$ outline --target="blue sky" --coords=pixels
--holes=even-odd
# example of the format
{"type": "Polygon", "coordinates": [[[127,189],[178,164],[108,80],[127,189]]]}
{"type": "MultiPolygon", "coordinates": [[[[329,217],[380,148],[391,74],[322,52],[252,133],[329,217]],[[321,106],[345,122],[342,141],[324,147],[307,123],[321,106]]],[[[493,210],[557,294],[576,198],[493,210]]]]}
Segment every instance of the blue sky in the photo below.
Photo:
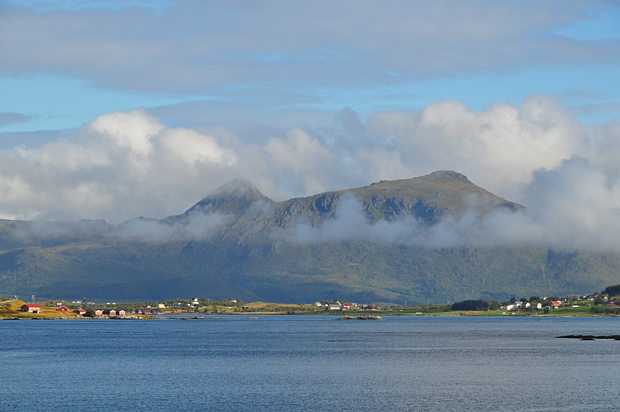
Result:
{"type": "MultiPolygon", "coordinates": [[[[76,128],[104,113],[143,107],[147,109],[197,101],[223,102],[237,113],[288,110],[338,110],[349,106],[363,116],[379,110],[419,110],[437,99],[463,99],[471,109],[481,110],[499,100],[519,104],[525,96],[535,93],[557,95],[584,122],[605,122],[620,115],[620,84],[617,80],[620,42],[620,2],[522,2],[522,6],[495,1],[470,2],[464,7],[458,2],[439,2],[435,8],[420,2],[395,2],[389,10],[368,2],[341,2],[339,7],[330,7],[330,2],[320,2],[311,10],[282,3],[240,2],[220,3],[198,2],[155,2],[7,1],[0,10],[4,28],[0,33],[5,52],[0,67],[0,113],[12,113],[0,122],[0,132],[11,132],[76,128]],[[307,24],[306,14],[324,24],[307,24]]],[[[165,120],[176,126],[200,124],[200,120],[169,117],[165,120]]]]}
{"type": "Polygon", "coordinates": [[[368,184],[376,180],[409,178],[442,169],[456,170],[492,192],[538,211],[536,204],[560,205],[559,199],[568,199],[582,210],[594,207],[571,191],[545,190],[550,182],[572,182],[576,187],[595,188],[607,209],[596,213],[604,217],[618,209],[620,138],[620,1],[603,0],[495,1],[376,1],[357,0],[300,2],[248,0],[230,2],[5,0],[0,6],[0,218],[47,219],[102,218],[115,223],[141,215],[156,218],[183,212],[206,194],[235,178],[246,178],[275,200],[368,184]],[[543,199],[539,193],[554,193],[555,199],[543,199]],[[585,180],[574,178],[579,167],[585,180]]]}

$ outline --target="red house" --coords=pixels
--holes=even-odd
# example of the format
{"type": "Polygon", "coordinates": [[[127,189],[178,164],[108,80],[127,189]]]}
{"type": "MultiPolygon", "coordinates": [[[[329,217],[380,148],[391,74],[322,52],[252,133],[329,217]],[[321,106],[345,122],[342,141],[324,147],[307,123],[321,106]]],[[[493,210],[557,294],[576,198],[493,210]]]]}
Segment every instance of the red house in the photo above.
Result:
{"type": "Polygon", "coordinates": [[[39,314],[41,310],[40,306],[36,304],[23,304],[20,309],[22,312],[26,312],[39,314]]]}
{"type": "Polygon", "coordinates": [[[556,301],[552,301],[551,304],[552,304],[555,309],[556,307],[556,309],[560,307],[561,303],[562,302],[556,301]]]}
{"type": "Polygon", "coordinates": [[[61,312],[70,312],[70,309],[66,306],[62,305],[64,306],[61,306],[57,307],[56,311],[61,312]]]}

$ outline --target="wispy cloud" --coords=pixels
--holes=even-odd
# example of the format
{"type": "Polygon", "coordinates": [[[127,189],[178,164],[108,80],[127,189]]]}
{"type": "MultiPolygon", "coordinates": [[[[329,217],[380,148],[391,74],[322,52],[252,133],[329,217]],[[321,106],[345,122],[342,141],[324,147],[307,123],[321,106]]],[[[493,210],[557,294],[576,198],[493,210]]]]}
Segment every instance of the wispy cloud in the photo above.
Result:
{"type": "Polygon", "coordinates": [[[11,124],[26,122],[34,117],[26,115],[20,113],[10,112],[0,112],[0,127],[5,126],[11,124]]]}
{"type": "Polygon", "coordinates": [[[553,33],[576,22],[593,19],[583,8],[594,6],[591,1],[507,2],[481,2],[475,5],[461,2],[398,2],[342,1],[338,3],[320,1],[311,3],[271,2],[231,3],[176,2],[156,9],[141,1],[124,8],[107,1],[108,7],[55,7],[49,2],[37,9],[5,5],[0,16],[0,26],[7,35],[0,36],[3,58],[0,64],[0,73],[45,73],[82,78],[107,88],[153,92],[201,94],[213,87],[229,85],[278,85],[288,88],[301,84],[353,87],[407,81],[413,78],[433,78],[491,72],[500,73],[521,68],[571,64],[617,64],[620,60],[620,49],[615,42],[578,39],[553,33]]]}

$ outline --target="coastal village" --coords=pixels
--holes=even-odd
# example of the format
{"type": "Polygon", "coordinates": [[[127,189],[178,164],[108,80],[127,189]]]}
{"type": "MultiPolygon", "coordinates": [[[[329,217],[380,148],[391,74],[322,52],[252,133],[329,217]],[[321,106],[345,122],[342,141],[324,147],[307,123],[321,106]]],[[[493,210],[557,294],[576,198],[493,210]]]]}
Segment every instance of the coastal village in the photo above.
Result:
{"type": "Polygon", "coordinates": [[[246,303],[239,299],[228,299],[216,300],[200,298],[165,300],[158,302],[95,303],[87,300],[62,301],[46,300],[36,304],[34,294],[29,303],[20,300],[16,297],[0,299],[0,318],[79,318],[102,319],[139,319],[163,315],[263,314],[312,315],[322,315],[370,311],[387,315],[422,315],[498,316],[509,315],[532,316],[620,316],[620,306],[616,304],[620,297],[620,285],[608,287],[600,293],[579,296],[553,297],[543,297],[533,296],[528,299],[524,298],[518,300],[514,297],[504,302],[496,302],[488,300],[468,300],[442,305],[434,304],[420,305],[360,304],[342,299],[321,301],[305,304],[287,304],[256,302],[246,303]]]}

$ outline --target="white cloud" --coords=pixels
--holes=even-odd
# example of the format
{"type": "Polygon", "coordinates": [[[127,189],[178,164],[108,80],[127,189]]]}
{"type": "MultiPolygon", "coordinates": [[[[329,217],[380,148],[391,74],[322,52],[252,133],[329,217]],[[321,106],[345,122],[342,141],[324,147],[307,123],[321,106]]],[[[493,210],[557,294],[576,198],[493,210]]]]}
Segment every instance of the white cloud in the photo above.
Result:
{"type": "Polygon", "coordinates": [[[192,165],[199,163],[211,164],[219,166],[234,166],[237,161],[237,157],[233,151],[219,146],[215,138],[211,136],[207,136],[188,129],[180,128],[175,129],[167,129],[163,131],[161,137],[163,147],[169,151],[187,164],[192,165]]]}
{"type": "Polygon", "coordinates": [[[617,249],[615,235],[620,229],[618,210],[620,206],[620,127],[616,122],[583,126],[556,98],[534,94],[517,107],[500,102],[483,111],[470,110],[460,101],[436,101],[423,110],[412,112],[378,112],[361,123],[353,111],[334,114],[335,121],[314,128],[300,127],[279,131],[274,127],[272,137],[257,145],[253,139],[236,136],[224,129],[198,130],[167,127],[156,118],[142,110],[106,114],[85,125],[70,137],[34,148],[21,147],[0,151],[0,216],[8,218],[75,216],[117,223],[140,216],[159,218],[182,213],[203,197],[234,178],[247,178],[269,197],[278,200],[365,185],[375,181],[415,177],[446,168],[466,174],[472,182],[500,196],[528,206],[526,215],[493,214],[481,220],[476,212],[457,220],[445,221],[430,232],[411,221],[404,226],[383,222],[369,228],[360,220],[355,202],[345,202],[338,225],[317,230],[300,227],[298,235],[307,239],[370,235],[392,242],[410,237],[423,239],[431,244],[457,244],[461,242],[537,243],[579,248],[617,249]]]}
{"type": "Polygon", "coordinates": [[[221,171],[231,173],[237,158],[234,150],[221,146],[215,138],[185,129],[169,129],[143,110],[105,114],[85,125],[69,139],[63,139],[32,149],[21,147],[11,150],[0,151],[0,189],[3,193],[0,209],[5,217],[30,219],[53,210],[64,210],[85,218],[104,219],[115,223],[138,216],[160,217],[181,212],[219,185],[220,181],[203,184],[221,171]]]}
{"type": "Polygon", "coordinates": [[[430,78],[476,73],[504,72],[518,68],[591,63],[599,64],[618,63],[620,52],[615,43],[595,40],[585,41],[552,33],[580,22],[592,20],[601,9],[591,1],[461,2],[398,2],[350,1],[285,2],[230,3],[177,2],[162,11],[136,5],[109,10],[104,7],[54,8],[49,1],[44,9],[4,6],[0,16],[0,26],[7,35],[0,37],[3,58],[0,62],[0,73],[45,73],[86,79],[106,88],[175,93],[200,93],[211,86],[226,84],[337,84],[351,86],[399,82],[413,77],[430,78]]]}
{"type": "Polygon", "coordinates": [[[328,159],[330,155],[329,151],[318,142],[301,129],[296,128],[286,134],[286,139],[271,138],[267,143],[266,150],[271,156],[274,162],[279,166],[292,169],[294,173],[307,172],[315,171],[319,163],[324,159],[328,159]]]}
{"type": "Polygon", "coordinates": [[[325,191],[328,186],[325,179],[335,159],[327,148],[321,145],[319,141],[313,138],[300,128],[296,128],[286,133],[286,139],[272,138],[266,144],[265,149],[274,165],[284,173],[292,173],[302,179],[302,183],[306,193],[316,193],[325,191]]]}
{"type": "Polygon", "coordinates": [[[163,125],[157,120],[142,110],[134,110],[127,112],[116,112],[102,115],[88,124],[88,129],[92,131],[103,135],[113,141],[116,146],[123,148],[128,148],[138,155],[143,156],[148,155],[152,148],[151,139],[159,133],[163,129],[163,125]]]}
{"type": "Polygon", "coordinates": [[[582,152],[586,146],[586,129],[567,112],[560,100],[544,95],[529,96],[518,108],[504,103],[496,103],[484,111],[469,110],[462,101],[449,100],[431,103],[421,112],[409,113],[378,113],[370,117],[369,126],[374,135],[388,140],[394,150],[400,153],[401,161],[413,175],[419,175],[442,169],[456,170],[466,175],[474,182],[499,195],[520,201],[522,191],[531,179],[532,171],[541,168],[554,168],[562,160],[582,152]]]}

